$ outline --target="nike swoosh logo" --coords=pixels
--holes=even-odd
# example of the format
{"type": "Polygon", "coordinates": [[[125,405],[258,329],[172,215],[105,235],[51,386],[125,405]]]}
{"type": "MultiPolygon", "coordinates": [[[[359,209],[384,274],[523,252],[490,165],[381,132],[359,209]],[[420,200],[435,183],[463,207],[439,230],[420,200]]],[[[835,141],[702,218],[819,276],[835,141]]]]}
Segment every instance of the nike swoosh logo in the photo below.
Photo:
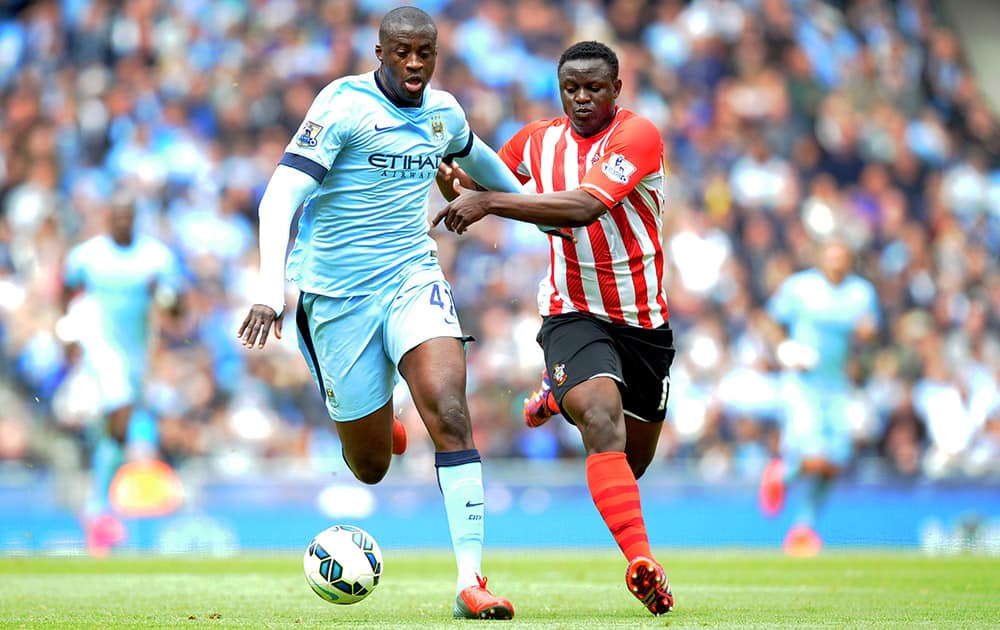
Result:
{"type": "Polygon", "coordinates": [[[389,125],[380,127],[377,123],[374,126],[374,130],[377,132],[383,131],[395,128],[395,126],[393,125],[389,125]]]}
{"type": "Polygon", "coordinates": [[[483,505],[485,503],[483,502],[473,503],[469,501],[466,502],[466,507],[469,508],[483,505]]]}

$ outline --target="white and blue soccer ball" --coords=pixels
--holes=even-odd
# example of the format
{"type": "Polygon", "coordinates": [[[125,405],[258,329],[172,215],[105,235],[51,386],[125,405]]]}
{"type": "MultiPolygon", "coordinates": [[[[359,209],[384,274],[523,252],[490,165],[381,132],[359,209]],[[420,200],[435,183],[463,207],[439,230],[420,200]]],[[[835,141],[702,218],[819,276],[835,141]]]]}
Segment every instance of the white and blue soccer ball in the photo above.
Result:
{"type": "Polygon", "coordinates": [[[363,529],[349,525],[335,525],[317,534],[306,549],[303,559],[305,576],[312,590],[323,599],[334,604],[353,604],[367,597],[379,582],[382,569],[382,555],[376,540],[363,529]]]}

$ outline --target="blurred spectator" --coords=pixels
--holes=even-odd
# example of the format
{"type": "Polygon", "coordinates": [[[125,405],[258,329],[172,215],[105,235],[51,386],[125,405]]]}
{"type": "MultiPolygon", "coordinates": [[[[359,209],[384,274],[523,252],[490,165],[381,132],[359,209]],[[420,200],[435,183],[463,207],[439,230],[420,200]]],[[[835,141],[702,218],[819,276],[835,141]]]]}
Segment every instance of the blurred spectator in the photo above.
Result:
{"type": "MultiPolygon", "coordinates": [[[[559,115],[554,68],[559,51],[578,39],[600,38],[622,53],[623,104],[656,121],[665,140],[668,171],[663,239],[668,256],[667,289],[679,351],[661,457],[713,479],[749,474],[775,440],[773,352],[757,323],[764,302],[786,276],[810,264],[812,237],[846,233],[857,254],[858,271],[876,284],[884,323],[870,362],[859,363],[851,377],[865,390],[855,436],[863,454],[874,454],[885,470],[908,476],[999,475],[1000,407],[1000,124],[963,57],[962,42],[933,4],[922,0],[626,0],[577,2],[420,0],[437,21],[442,50],[434,81],[457,95],[476,133],[496,146],[527,121],[559,115]]],[[[381,0],[262,0],[258,2],[41,0],[0,9],[0,369],[4,377],[0,421],[0,459],[62,467],[79,465],[85,442],[80,419],[88,404],[86,385],[69,377],[78,359],[55,343],[61,264],[69,248],[98,232],[102,203],[123,187],[136,199],[137,228],[168,243],[181,259],[192,285],[184,318],[161,322],[145,389],[160,421],[161,449],[179,466],[189,457],[207,456],[223,471],[238,471],[254,458],[287,457],[307,467],[312,446],[329,439],[321,405],[290,339],[251,359],[238,352],[233,334],[256,274],[256,205],[268,177],[316,91],[340,74],[373,70],[376,21],[389,4],[381,0]]],[[[537,329],[533,286],[547,264],[545,242],[532,230],[487,220],[473,235],[435,234],[463,321],[480,340],[469,349],[469,397],[480,447],[486,456],[564,457],[580,455],[558,426],[530,437],[521,433],[513,410],[541,371],[541,358],[527,330],[537,329]]]]}

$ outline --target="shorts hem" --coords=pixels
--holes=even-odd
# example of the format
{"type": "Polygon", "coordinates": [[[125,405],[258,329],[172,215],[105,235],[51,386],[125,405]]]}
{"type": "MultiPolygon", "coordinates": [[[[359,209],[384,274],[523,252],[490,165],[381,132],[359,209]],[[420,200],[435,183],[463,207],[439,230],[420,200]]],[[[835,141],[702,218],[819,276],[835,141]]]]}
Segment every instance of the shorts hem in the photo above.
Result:
{"type": "Polygon", "coordinates": [[[338,408],[336,416],[331,409],[328,403],[327,408],[329,418],[335,422],[350,422],[358,420],[372,413],[382,407],[388,402],[392,400],[392,392],[390,391],[389,395],[376,404],[360,407],[361,411],[345,413],[338,408]]]}

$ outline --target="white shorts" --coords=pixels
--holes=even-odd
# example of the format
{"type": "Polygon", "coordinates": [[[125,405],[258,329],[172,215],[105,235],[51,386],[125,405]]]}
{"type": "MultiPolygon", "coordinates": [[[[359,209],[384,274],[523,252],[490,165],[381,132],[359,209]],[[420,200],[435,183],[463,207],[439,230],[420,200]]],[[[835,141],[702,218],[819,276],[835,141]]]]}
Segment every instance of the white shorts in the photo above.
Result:
{"type": "Polygon", "coordinates": [[[436,260],[429,258],[408,269],[405,279],[383,292],[363,296],[332,297],[310,293],[301,293],[296,315],[299,347],[325,399],[330,417],[337,422],[355,420],[374,412],[390,400],[398,376],[397,365],[406,352],[430,339],[440,337],[463,338],[450,288],[436,260]]]}
{"type": "Polygon", "coordinates": [[[99,409],[100,413],[109,413],[127,405],[136,404],[141,390],[141,370],[136,369],[135,360],[129,358],[127,354],[107,344],[94,344],[85,348],[85,359],[87,370],[96,382],[98,390],[99,409]]]}

